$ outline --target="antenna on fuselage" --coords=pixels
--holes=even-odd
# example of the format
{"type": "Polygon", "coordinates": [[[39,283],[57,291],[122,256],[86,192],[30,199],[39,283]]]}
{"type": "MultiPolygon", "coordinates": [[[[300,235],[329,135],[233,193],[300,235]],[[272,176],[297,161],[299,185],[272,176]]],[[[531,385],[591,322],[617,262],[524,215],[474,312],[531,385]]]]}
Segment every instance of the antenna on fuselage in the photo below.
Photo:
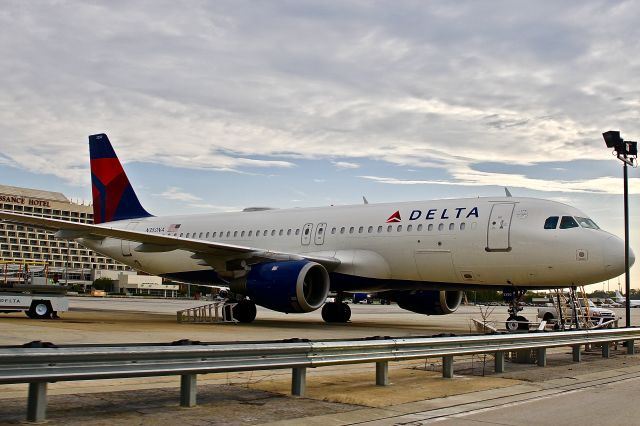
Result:
{"type": "Polygon", "coordinates": [[[512,197],[512,195],[508,188],[506,187],[504,187],[505,193],[506,193],[506,197],[512,197]]]}
{"type": "Polygon", "coordinates": [[[369,204],[369,203],[366,197],[364,195],[362,196],[363,200],[363,201],[365,205],[369,204]]]}

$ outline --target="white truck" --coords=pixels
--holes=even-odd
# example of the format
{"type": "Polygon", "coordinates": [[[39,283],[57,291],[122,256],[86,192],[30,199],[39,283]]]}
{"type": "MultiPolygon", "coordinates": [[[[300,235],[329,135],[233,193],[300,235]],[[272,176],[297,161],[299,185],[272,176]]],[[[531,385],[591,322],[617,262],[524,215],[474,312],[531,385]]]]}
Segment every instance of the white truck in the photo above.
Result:
{"type": "Polygon", "coordinates": [[[57,318],[58,313],[68,311],[68,300],[64,293],[48,292],[34,292],[20,291],[20,289],[7,289],[4,291],[0,291],[0,312],[5,313],[24,311],[29,318],[36,319],[40,319],[57,318]]]}
{"type": "MultiPolygon", "coordinates": [[[[590,300],[587,301],[588,305],[588,310],[582,299],[579,299],[576,308],[579,314],[586,316],[588,312],[589,319],[594,326],[598,326],[617,319],[616,315],[612,310],[598,307],[590,300]]],[[[561,319],[556,306],[539,307],[538,310],[538,318],[545,321],[548,323],[557,323],[561,319]]],[[[563,320],[573,322],[574,316],[574,311],[569,302],[567,302],[567,306],[565,311],[567,316],[568,317],[563,320]]]]}

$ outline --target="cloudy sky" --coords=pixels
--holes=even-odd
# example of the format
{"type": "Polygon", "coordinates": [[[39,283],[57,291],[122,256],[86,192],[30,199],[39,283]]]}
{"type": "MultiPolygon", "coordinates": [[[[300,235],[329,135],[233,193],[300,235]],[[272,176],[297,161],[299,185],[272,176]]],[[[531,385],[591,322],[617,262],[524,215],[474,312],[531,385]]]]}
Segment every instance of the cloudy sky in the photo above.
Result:
{"type": "MultiPolygon", "coordinates": [[[[3,1],[0,16],[0,184],[61,191],[73,199],[90,200],[87,134],[107,132],[144,204],[153,214],[194,213],[234,210],[253,205],[284,207],[360,203],[363,194],[372,202],[501,195],[507,185],[514,195],[556,199],[583,209],[603,227],[619,235],[623,235],[621,165],[604,146],[600,133],[619,128],[626,139],[640,140],[640,3],[631,1],[302,1],[51,1],[3,1]]],[[[640,252],[639,169],[630,169],[632,244],[640,252]]],[[[640,266],[632,276],[634,287],[640,287],[640,266]]]]}

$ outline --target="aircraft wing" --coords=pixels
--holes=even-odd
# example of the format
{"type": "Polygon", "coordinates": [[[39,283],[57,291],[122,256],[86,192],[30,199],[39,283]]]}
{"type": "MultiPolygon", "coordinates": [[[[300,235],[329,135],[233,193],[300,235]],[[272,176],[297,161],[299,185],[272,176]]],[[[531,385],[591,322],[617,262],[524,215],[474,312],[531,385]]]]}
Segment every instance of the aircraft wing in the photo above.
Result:
{"type": "Polygon", "coordinates": [[[55,232],[56,237],[63,239],[71,239],[82,238],[98,240],[109,237],[141,243],[132,249],[139,252],[166,252],[180,249],[193,252],[193,258],[199,259],[217,269],[232,270],[243,262],[249,265],[262,262],[274,261],[301,260],[305,259],[319,263],[326,267],[329,271],[333,270],[341,263],[337,258],[266,250],[259,248],[229,244],[149,233],[111,227],[107,223],[99,225],[80,223],[41,217],[4,212],[0,212],[0,220],[12,223],[39,228],[55,232]]]}

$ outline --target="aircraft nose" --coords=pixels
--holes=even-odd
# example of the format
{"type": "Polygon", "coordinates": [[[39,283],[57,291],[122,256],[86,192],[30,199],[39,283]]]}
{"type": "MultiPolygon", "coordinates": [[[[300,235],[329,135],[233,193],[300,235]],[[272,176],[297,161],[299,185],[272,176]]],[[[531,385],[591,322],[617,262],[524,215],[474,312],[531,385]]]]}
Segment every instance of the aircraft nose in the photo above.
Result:
{"type": "MultiPolygon", "coordinates": [[[[604,262],[605,269],[609,272],[615,273],[614,277],[625,272],[624,249],[624,241],[616,236],[611,236],[605,241],[604,248],[604,262]]],[[[636,258],[630,250],[630,266],[636,258]]]]}

